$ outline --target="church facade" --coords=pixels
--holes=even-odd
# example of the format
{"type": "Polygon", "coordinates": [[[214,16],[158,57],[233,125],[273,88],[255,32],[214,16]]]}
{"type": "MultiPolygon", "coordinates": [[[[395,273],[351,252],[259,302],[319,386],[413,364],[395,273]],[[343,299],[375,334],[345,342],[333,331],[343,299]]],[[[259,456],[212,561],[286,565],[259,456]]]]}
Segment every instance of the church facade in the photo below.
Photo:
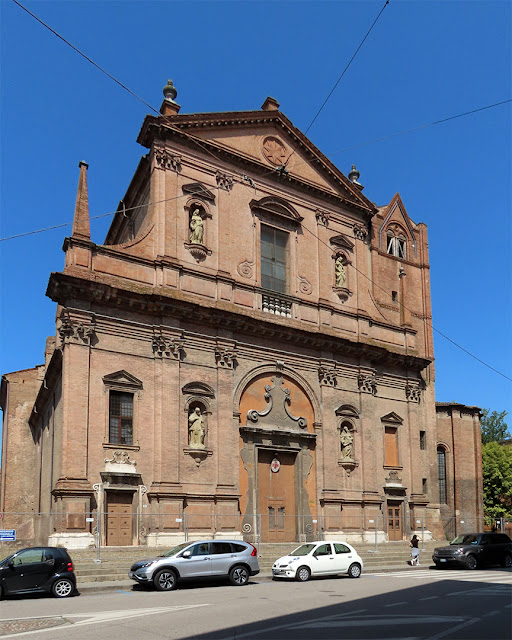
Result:
{"type": "MultiPolygon", "coordinates": [[[[264,541],[298,541],[342,536],[350,541],[400,540],[419,530],[438,538],[444,534],[438,463],[440,445],[457,474],[456,449],[467,435],[444,422],[441,442],[436,414],[427,227],[411,220],[398,193],[383,207],[365,197],[354,166],[347,179],[288,119],[271,97],[256,111],[180,115],[172,85],[167,85],[160,117],[146,116],[137,141],[146,148],[103,244],[90,241],[86,163],[81,163],[72,236],[64,241],[64,270],[50,275],[47,294],[57,304],[56,335],[47,340],[44,366],[3,376],[1,399],[4,416],[1,511],[46,514],[18,526],[30,537],[72,547],[94,545],[169,545],[188,534],[264,541]]],[[[458,504],[476,519],[483,519],[478,437],[467,466],[469,499],[458,504]]],[[[479,409],[470,407],[472,433],[479,433],[479,409]]]]}

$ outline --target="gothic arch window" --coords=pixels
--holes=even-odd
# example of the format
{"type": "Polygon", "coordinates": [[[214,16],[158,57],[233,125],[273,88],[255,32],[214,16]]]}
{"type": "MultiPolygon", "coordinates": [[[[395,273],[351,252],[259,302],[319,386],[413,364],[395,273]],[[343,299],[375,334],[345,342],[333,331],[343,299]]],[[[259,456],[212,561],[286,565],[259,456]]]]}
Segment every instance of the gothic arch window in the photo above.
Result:
{"type": "Polygon", "coordinates": [[[394,229],[388,229],[387,234],[387,241],[386,250],[388,254],[401,259],[407,259],[407,243],[405,235],[398,227],[394,229]]]}
{"type": "Polygon", "coordinates": [[[439,496],[439,500],[440,504],[447,504],[447,485],[446,462],[446,449],[442,446],[438,446],[437,449],[438,474],[439,496]]]}

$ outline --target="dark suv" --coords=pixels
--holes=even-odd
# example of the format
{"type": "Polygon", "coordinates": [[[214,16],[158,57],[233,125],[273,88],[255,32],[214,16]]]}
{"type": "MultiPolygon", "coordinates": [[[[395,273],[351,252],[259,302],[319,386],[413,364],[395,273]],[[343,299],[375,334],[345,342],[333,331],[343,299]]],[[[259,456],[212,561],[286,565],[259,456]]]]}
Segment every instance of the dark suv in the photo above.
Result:
{"type": "Polygon", "coordinates": [[[508,568],[512,567],[512,542],[508,535],[500,533],[471,533],[457,536],[448,546],[435,548],[432,557],[437,568],[450,565],[463,565],[470,570],[483,565],[497,564],[508,568]]]}
{"type": "Polygon", "coordinates": [[[43,592],[52,593],[55,597],[64,598],[72,595],[76,589],[76,580],[73,570],[73,563],[66,549],[53,547],[32,547],[19,550],[0,562],[0,598],[5,595],[24,594],[43,592]]]}

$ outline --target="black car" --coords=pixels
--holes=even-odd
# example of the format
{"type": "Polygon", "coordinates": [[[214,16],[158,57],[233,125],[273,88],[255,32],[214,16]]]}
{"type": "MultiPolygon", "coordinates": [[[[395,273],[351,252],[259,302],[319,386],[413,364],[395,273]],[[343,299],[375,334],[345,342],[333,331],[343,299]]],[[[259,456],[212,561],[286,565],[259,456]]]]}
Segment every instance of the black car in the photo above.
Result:
{"type": "Polygon", "coordinates": [[[19,550],[0,562],[0,597],[7,595],[37,593],[51,593],[56,597],[62,598],[70,596],[76,591],[76,580],[73,570],[73,563],[66,549],[53,547],[32,547],[19,550]]]}
{"type": "Polygon", "coordinates": [[[500,533],[470,533],[457,536],[448,546],[435,548],[432,557],[437,568],[452,565],[463,565],[469,569],[475,569],[479,566],[486,565],[500,565],[508,568],[512,567],[512,542],[508,535],[500,533]]]}

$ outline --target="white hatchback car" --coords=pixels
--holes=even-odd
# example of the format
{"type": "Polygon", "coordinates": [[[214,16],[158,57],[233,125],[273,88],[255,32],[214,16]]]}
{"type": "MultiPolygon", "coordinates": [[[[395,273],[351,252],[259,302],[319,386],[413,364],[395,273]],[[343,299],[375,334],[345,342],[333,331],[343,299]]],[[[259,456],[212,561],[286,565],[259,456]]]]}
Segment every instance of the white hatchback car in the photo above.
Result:
{"type": "Polygon", "coordinates": [[[351,579],[360,577],[364,562],[352,546],[345,542],[332,542],[318,541],[301,545],[288,555],[280,558],[273,565],[272,570],[273,578],[289,578],[304,582],[315,576],[347,574],[351,579]]]}

